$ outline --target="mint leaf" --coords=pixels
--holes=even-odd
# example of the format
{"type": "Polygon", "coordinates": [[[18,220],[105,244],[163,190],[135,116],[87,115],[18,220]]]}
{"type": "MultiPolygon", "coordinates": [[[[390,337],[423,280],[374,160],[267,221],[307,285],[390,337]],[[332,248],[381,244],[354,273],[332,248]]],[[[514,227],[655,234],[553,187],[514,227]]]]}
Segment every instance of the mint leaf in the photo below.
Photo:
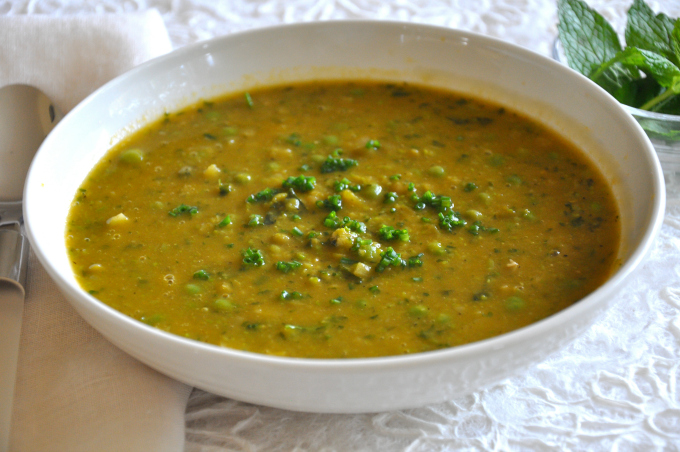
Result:
{"type": "Polygon", "coordinates": [[[661,94],[664,90],[651,76],[632,81],[626,94],[628,95],[619,101],[625,105],[638,106],[642,105],[661,94]]]}
{"type": "Polygon", "coordinates": [[[633,47],[654,52],[665,57],[677,66],[680,66],[680,59],[677,52],[677,38],[674,44],[673,33],[675,21],[662,13],[655,15],[652,9],[642,0],[634,0],[633,4],[628,11],[627,17],[627,23],[625,31],[625,37],[627,46],[633,47]]]}
{"type": "MultiPolygon", "coordinates": [[[[558,0],[558,28],[560,40],[569,66],[584,75],[589,76],[596,72],[605,63],[613,59],[622,49],[617,34],[611,25],[598,13],[581,0],[558,0]]],[[[632,72],[618,63],[609,65],[606,69],[598,73],[598,84],[619,99],[625,94],[620,91],[631,81],[639,77],[636,71],[632,72]]]]}
{"type": "Polygon", "coordinates": [[[615,57],[601,65],[596,72],[590,76],[594,81],[610,67],[616,63],[620,63],[632,69],[636,68],[643,71],[649,76],[653,77],[660,85],[677,93],[675,87],[680,79],[680,69],[665,57],[654,52],[640,49],[633,47],[627,47],[626,49],[618,53],[615,57]]]}
{"type": "Polygon", "coordinates": [[[674,28],[672,32],[671,39],[673,50],[677,61],[680,61],[680,17],[675,22],[674,28]]]}

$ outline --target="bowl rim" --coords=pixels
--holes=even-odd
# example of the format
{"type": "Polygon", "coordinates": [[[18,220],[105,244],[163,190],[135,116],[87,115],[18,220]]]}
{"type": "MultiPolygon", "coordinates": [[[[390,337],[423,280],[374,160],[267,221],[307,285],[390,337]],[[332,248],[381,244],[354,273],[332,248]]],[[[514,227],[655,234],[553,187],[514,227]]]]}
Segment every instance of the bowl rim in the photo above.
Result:
{"type": "MultiPolygon", "coordinates": [[[[370,371],[416,367],[423,364],[451,363],[478,355],[484,351],[501,349],[514,345],[540,339],[546,332],[560,325],[566,324],[591,311],[597,305],[620,290],[651,249],[662,224],[665,204],[665,191],[660,163],[645,133],[629,114],[631,126],[647,144],[645,156],[653,169],[654,195],[651,213],[645,224],[646,229],[638,244],[630,255],[600,287],[572,305],[548,317],[518,329],[486,339],[462,345],[431,351],[400,355],[360,358],[337,358],[333,359],[285,357],[238,350],[205,343],[183,337],[151,327],[110,307],[84,291],[77,283],[62,278],[42,250],[41,242],[31,226],[33,217],[28,204],[23,205],[27,234],[36,255],[51,278],[56,281],[62,290],[66,289],[123,324],[174,343],[192,347],[224,358],[265,364],[277,368],[293,368],[297,370],[370,371]]],[[[54,129],[66,127],[71,117],[77,115],[104,92],[111,91],[152,67],[182,59],[186,56],[218,46],[223,42],[264,33],[278,33],[281,29],[361,26],[403,28],[416,32],[420,30],[446,34],[451,37],[471,39],[487,46],[492,45],[522,58],[537,61],[544,65],[555,65],[568,70],[605,93],[602,89],[593,82],[557,61],[517,45],[492,37],[473,32],[435,25],[389,20],[360,19],[356,20],[335,20],[284,24],[240,31],[182,47],[138,65],[101,86],[74,107],[54,129]]],[[[619,112],[623,107],[608,95],[603,101],[619,112]]],[[[54,132],[44,142],[37,154],[50,145],[54,132]]],[[[26,193],[30,191],[32,164],[26,183],[26,193]]]]}

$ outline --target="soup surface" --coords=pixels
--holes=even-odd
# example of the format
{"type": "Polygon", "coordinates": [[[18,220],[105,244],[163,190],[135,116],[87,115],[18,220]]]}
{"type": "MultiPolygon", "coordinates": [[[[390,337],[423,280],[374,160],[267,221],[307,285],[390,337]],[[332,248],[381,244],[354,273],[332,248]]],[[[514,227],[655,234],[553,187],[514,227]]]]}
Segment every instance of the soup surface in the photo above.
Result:
{"type": "Polygon", "coordinates": [[[118,144],[93,170],[73,200],[67,226],[67,245],[75,274],[83,288],[110,306],[138,320],[181,336],[231,348],[276,355],[324,358],[383,356],[427,351],[476,341],[517,329],[564,309],[600,286],[614,269],[619,241],[618,209],[610,189],[596,168],[569,143],[536,122],[507,109],[456,94],[413,85],[364,82],[322,82],[267,88],[208,102],[165,117],[118,144]]]}

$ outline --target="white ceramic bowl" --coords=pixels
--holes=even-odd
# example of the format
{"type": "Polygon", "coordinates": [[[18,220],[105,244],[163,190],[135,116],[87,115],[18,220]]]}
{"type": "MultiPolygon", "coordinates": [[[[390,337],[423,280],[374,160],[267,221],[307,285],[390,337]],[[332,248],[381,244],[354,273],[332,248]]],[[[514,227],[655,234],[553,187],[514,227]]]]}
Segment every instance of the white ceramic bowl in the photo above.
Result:
{"type": "Polygon", "coordinates": [[[392,22],[344,22],[302,24],[249,31],[187,47],[142,65],[108,83],[71,111],[45,141],[32,164],[25,189],[25,218],[31,243],[40,261],[81,316],[118,347],[164,374],[211,392],[243,401],[295,410],[321,412],[368,412],[413,407],[467,394],[525,370],[576,338],[614,301],[619,290],[644,257],[660,227],[665,203],[663,176],[653,148],[638,124],[607,94],[590,81],[558,63],[512,45],[478,35],[443,28],[392,22]],[[258,84],[305,79],[342,77],[402,80],[449,88],[496,101],[535,117],[579,144],[606,175],[620,204],[622,230],[621,267],[607,283],[575,305],[528,327],[489,340],[433,352],[384,358],[331,360],[281,358],[237,351],[192,341],[149,327],[106,306],[81,289],[72,275],[64,242],[66,216],[77,189],[92,167],[121,136],[168,111],[232,90],[246,89],[258,84]]]}

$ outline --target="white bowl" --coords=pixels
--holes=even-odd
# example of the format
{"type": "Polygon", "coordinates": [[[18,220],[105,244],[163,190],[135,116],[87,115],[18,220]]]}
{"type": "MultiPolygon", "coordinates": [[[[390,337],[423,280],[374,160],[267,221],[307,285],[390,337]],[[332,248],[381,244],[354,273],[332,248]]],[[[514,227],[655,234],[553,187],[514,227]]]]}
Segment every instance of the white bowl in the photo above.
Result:
{"type": "Polygon", "coordinates": [[[406,23],[345,21],[301,24],[264,29],[236,34],[184,48],[133,69],[98,90],[67,115],[42,145],[31,167],[25,190],[25,219],[32,246],[45,268],[81,316],[114,344],[160,372],[204,390],[243,401],[294,410],[320,412],[369,412],[414,407],[470,393],[521,372],[579,336],[613,301],[627,279],[643,259],[661,225],[665,201],[663,178],[657,156],[641,128],[621,106],[595,84],[556,62],[507,43],[461,31],[406,23]],[[576,304],[544,320],[507,334],[475,343],[427,353],[381,358],[334,360],[280,358],[222,348],[174,336],[141,323],[104,305],[79,287],[69,265],[64,238],[67,212],[79,185],[97,161],[121,136],[168,111],[229,91],[245,89],[263,83],[339,77],[402,80],[449,88],[492,100],[534,116],[579,144],[609,179],[619,204],[622,224],[621,267],[603,286],[576,304]]]}

